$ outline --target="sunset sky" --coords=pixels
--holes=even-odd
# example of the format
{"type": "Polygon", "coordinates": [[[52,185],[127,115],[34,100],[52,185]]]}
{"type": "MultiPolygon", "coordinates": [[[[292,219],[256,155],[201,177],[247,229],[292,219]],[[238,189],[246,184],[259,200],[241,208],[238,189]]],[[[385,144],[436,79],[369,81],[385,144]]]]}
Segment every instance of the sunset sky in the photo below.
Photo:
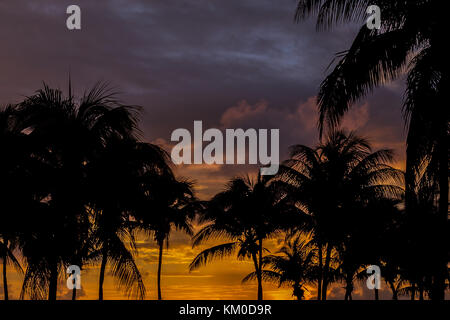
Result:
{"type": "MultiPolygon", "coordinates": [[[[298,24],[294,23],[295,0],[85,0],[35,0],[0,1],[0,105],[17,102],[40,88],[43,81],[66,91],[70,74],[75,92],[79,95],[98,81],[107,81],[120,92],[120,99],[126,103],[143,107],[141,126],[144,140],[161,145],[169,151],[173,145],[170,138],[172,131],[178,128],[193,129],[193,120],[202,120],[204,128],[253,128],[280,129],[280,157],[286,159],[288,146],[295,144],[315,145],[317,141],[317,112],[315,100],[319,85],[327,73],[327,68],[335,53],[348,49],[357,29],[357,25],[347,25],[328,32],[317,32],[313,20],[298,24]],[[69,31],[66,27],[66,8],[72,4],[80,5],[82,12],[82,31],[69,31]]],[[[231,258],[189,273],[187,266],[202,248],[191,249],[190,238],[175,232],[163,261],[163,299],[256,299],[256,284],[241,285],[241,279],[252,270],[251,264],[231,258]]],[[[393,148],[397,154],[395,166],[403,168],[405,134],[401,112],[403,82],[399,80],[379,89],[355,106],[343,121],[343,127],[356,130],[369,138],[375,148],[393,148]]],[[[256,172],[257,166],[237,165],[184,165],[175,169],[178,175],[194,179],[199,197],[206,200],[223,188],[227,180],[236,175],[256,172]]],[[[139,242],[138,264],[144,275],[148,299],[156,299],[156,272],[157,250],[155,244],[142,237],[139,242]]],[[[98,270],[96,265],[83,271],[81,299],[97,299],[98,270]]],[[[292,299],[291,290],[264,284],[265,299],[292,299]]],[[[105,287],[105,299],[121,299],[126,298],[115,288],[113,279],[108,277],[105,287]]],[[[20,291],[21,277],[10,271],[10,295],[16,299],[20,291]]],[[[71,294],[62,282],[58,298],[69,298],[71,294]]],[[[358,288],[354,297],[371,297],[372,293],[358,288]]],[[[342,298],[339,285],[330,293],[330,298],[342,298]]],[[[280,245],[276,239],[268,246],[274,251],[280,245]]],[[[389,292],[381,291],[381,298],[390,298],[389,292]]],[[[315,292],[311,289],[305,296],[313,296],[315,292]]]]}

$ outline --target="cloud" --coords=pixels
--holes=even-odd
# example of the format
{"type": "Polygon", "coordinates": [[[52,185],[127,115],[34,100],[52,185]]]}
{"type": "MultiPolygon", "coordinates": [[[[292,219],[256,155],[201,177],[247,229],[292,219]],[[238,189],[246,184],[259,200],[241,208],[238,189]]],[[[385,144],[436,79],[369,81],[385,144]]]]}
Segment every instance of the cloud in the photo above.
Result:
{"type": "Polygon", "coordinates": [[[250,118],[250,119],[263,114],[267,111],[268,103],[264,101],[259,102],[252,106],[247,101],[243,100],[237,103],[237,105],[227,109],[222,115],[220,121],[221,126],[226,128],[235,127],[240,122],[246,119],[250,118]]]}
{"type": "Polygon", "coordinates": [[[310,97],[304,102],[299,103],[295,113],[288,115],[287,119],[298,119],[298,120],[306,131],[311,131],[317,129],[318,114],[317,110],[316,97],[310,97]]]}
{"type": "Polygon", "coordinates": [[[341,123],[341,127],[350,131],[351,130],[355,130],[359,129],[363,127],[368,123],[369,119],[369,106],[367,102],[360,106],[356,106],[349,110],[349,112],[344,116],[342,121],[341,123]]]}

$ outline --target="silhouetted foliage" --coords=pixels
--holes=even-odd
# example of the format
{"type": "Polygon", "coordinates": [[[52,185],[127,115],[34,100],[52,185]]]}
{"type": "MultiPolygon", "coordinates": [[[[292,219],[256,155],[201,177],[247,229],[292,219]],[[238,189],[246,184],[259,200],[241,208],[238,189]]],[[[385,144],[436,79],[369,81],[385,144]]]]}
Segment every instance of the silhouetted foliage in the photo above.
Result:
{"type": "MultiPolygon", "coordinates": [[[[335,128],[352,105],[374,89],[407,74],[405,95],[403,107],[405,122],[408,128],[406,174],[406,212],[415,211],[415,194],[418,193],[423,176],[436,186],[435,198],[438,202],[439,221],[436,225],[433,247],[436,255],[433,277],[433,300],[444,300],[449,273],[447,265],[450,257],[447,235],[449,230],[448,216],[449,176],[449,130],[450,110],[447,106],[446,92],[450,85],[450,70],[449,61],[446,51],[446,1],[427,0],[423,1],[408,0],[404,1],[376,0],[372,1],[362,0],[328,1],[321,0],[299,0],[295,20],[301,20],[311,15],[317,14],[317,28],[330,29],[337,24],[353,21],[363,23],[350,48],[336,55],[337,61],[332,71],[321,84],[318,96],[320,135],[327,128],[335,128]],[[378,5],[382,11],[381,29],[369,29],[364,22],[366,8],[370,5],[378,5]]],[[[435,218],[426,216],[427,221],[435,218]]]]}

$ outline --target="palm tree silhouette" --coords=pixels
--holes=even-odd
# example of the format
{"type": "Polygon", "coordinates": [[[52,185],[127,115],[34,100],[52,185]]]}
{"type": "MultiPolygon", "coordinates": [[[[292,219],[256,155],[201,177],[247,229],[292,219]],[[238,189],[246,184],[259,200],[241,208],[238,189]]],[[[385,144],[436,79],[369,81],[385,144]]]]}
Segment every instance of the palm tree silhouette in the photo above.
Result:
{"type": "Polygon", "coordinates": [[[19,220],[15,217],[20,216],[21,211],[28,202],[26,198],[27,194],[21,185],[27,182],[24,168],[27,162],[27,152],[25,136],[22,132],[22,126],[14,106],[9,105],[4,108],[0,109],[0,148],[3,154],[0,160],[0,202],[2,206],[0,230],[0,258],[2,262],[2,276],[4,297],[5,301],[9,299],[8,291],[7,270],[7,265],[12,264],[19,273],[23,273],[22,267],[13,252],[17,245],[18,227],[19,220]]]}
{"type": "Polygon", "coordinates": [[[266,249],[262,246],[264,241],[279,234],[281,230],[287,230],[292,226],[289,222],[300,220],[301,213],[289,197],[284,196],[284,191],[280,182],[258,174],[257,178],[253,180],[248,176],[244,178],[236,178],[230,181],[225,191],[219,193],[209,201],[205,214],[200,221],[209,223],[200,230],[193,238],[193,248],[211,239],[225,239],[231,241],[204,250],[196,256],[190,265],[191,271],[215,259],[231,255],[237,250],[238,259],[251,259],[254,265],[258,287],[257,300],[263,300],[262,276],[263,254],[266,249]]]}
{"type": "Polygon", "coordinates": [[[362,266],[361,258],[358,254],[361,252],[354,249],[356,248],[342,245],[338,248],[339,254],[339,258],[340,262],[338,267],[336,271],[338,272],[337,278],[341,278],[345,285],[344,290],[345,288],[344,300],[352,300],[352,295],[354,288],[354,281],[359,279],[362,274],[361,270],[362,266]]]}
{"type": "Polygon", "coordinates": [[[421,178],[416,189],[412,192],[408,194],[408,205],[404,213],[404,216],[396,231],[396,234],[390,237],[397,239],[396,246],[391,245],[390,250],[385,250],[388,254],[388,261],[393,260],[400,270],[400,275],[405,283],[403,290],[399,290],[399,295],[403,295],[410,294],[413,300],[418,292],[419,299],[423,300],[426,293],[432,300],[436,287],[433,281],[437,272],[440,270],[440,256],[442,248],[435,245],[439,242],[440,234],[435,230],[439,230],[441,222],[437,198],[439,191],[438,187],[435,183],[434,177],[425,173],[421,178]]]}
{"type": "Polygon", "coordinates": [[[107,263],[111,263],[112,275],[118,279],[119,287],[123,287],[129,295],[133,294],[142,300],[145,296],[145,289],[142,277],[134,260],[137,250],[135,239],[135,235],[141,226],[135,218],[141,210],[145,195],[149,188],[149,179],[160,174],[167,174],[171,171],[167,163],[167,156],[164,151],[154,145],[129,139],[110,139],[107,145],[92,162],[92,166],[89,168],[91,204],[95,214],[95,230],[94,235],[96,239],[97,257],[101,260],[99,283],[99,300],[103,300],[103,285],[107,263]]]}
{"type": "Polygon", "coordinates": [[[68,98],[60,90],[52,89],[44,84],[44,88],[18,105],[19,113],[28,136],[34,143],[33,157],[39,160],[41,167],[35,176],[39,186],[37,209],[27,221],[28,229],[21,240],[21,249],[27,264],[21,297],[27,293],[33,298],[43,298],[47,293],[49,300],[56,300],[58,276],[70,264],[81,263],[80,248],[84,247],[86,241],[85,237],[89,234],[91,210],[89,208],[90,202],[87,173],[96,154],[102,150],[109,139],[133,139],[136,129],[135,108],[120,104],[104,84],[99,84],[84,94],[80,101],[76,101],[72,94],[70,85],[68,98]]]}
{"type": "Polygon", "coordinates": [[[337,255],[337,249],[345,242],[346,238],[352,237],[358,228],[364,228],[370,211],[366,210],[371,204],[386,198],[399,199],[403,193],[401,186],[403,181],[403,173],[387,164],[392,158],[392,152],[388,150],[371,151],[371,146],[367,140],[358,136],[354,132],[334,131],[329,133],[325,141],[314,148],[298,145],[291,147],[291,159],[286,161],[280,172],[282,178],[293,186],[292,195],[300,203],[311,218],[308,230],[312,230],[312,241],[316,243],[318,252],[318,299],[326,300],[327,290],[329,284],[332,279],[332,257],[337,255]],[[322,252],[325,247],[325,261],[323,262],[322,252]],[[327,201],[323,201],[325,194],[327,201]]]}
{"type": "Polygon", "coordinates": [[[405,281],[406,280],[402,277],[400,268],[393,263],[390,263],[390,262],[380,266],[382,275],[392,292],[392,300],[398,300],[399,294],[404,288],[405,281]]]}
{"type": "MultiPolygon", "coordinates": [[[[104,85],[99,84],[77,101],[72,95],[70,87],[68,98],[60,91],[46,86],[16,106],[9,106],[0,110],[0,148],[6,152],[0,159],[0,199],[1,207],[0,242],[4,295],[8,300],[7,265],[11,264],[21,273],[20,263],[13,253],[19,251],[26,265],[21,297],[27,295],[32,299],[56,299],[58,282],[69,265],[85,266],[100,263],[99,300],[103,300],[103,284],[108,266],[124,293],[144,299],[146,291],[143,279],[136,262],[138,247],[135,238],[137,233],[143,230],[156,241],[159,251],[157,279],[158,285],[158,299],[162,299],[161,278],[164,244],[168,247],[171,231],[176,228],[192,236],[192,226],[196,213],[203,227],[192,237],[193,248],[210,240],[223,240],[228,242],[206,249],[199,253],[189,266],[193,270],[213,260],[237,253],[238,259],[251,259],[254,269],[243,281],[257,280],[258,300],[263,298],[263,280],[292,286],[294,296],[299,300],[304,298],[305,284],[318,283],[318,299],[326,300],[329,286],[338,281],[345,283],[345,300],[351,300],[354,282],[364,279],[366,266],[373,264],[381,266],[384,279],[393,292],[393,299],[406,294],[423,300],[426,294],[436,300],[442,261],[439,229],[442,224],[439,193],[443,190],[438,186],[439,148],[433,149],[431,158],[414,177],[414,186],[407,190],[404,210],[404,173],[389,166],[394,156],[390,150],[372,151],[370,143],[353,132],[330,130],[326,138],[313,148],[301,145],[291,146],[291,157],[280,168],[279,174],[274,177],[261,176],[231,179],[225,190],[206,203],[196,200],[191,181],[176,178],[170,167],[167,153],[157,146],[140,141],[136,123],[137,108],[120,104],[104,85]],[[265,255],[265,240],[286,235],[285,245],[275,255],[265,255]]],[[[76,300],[75,288],[71,299],[76,300]]]]}
{"type": "MultiPolygon", "coordinates": [[[[262,280],[276,282],[279,286],[286,285],[292,286],[293,290],[293,295],[299,300],[304,300],[305,285],[314,280],[314,270],[313,259],[315,254],[310,245],[306,240],[302,240],[300,235],[297,235],[293,240],[289,240],[277,253],[282,255],[269,255],[264,257],[263,260],[262,265],[271,268],[268,270],[262,270],[262,280]]],[[[243,283],[257,278],[256,272],[252,272],[245,277],[242,281],[243,283]]]]}
{"type": "Polygon", "coordinates": [[[144,298],[145,290],[141,275],[134,261],[135,251],[131,251],[126,247],[126,241],[130,242],[132,250],[136,247],[134,240],[134,224],[129,220],[126,209],[130,207],[125,202],[129,191],[134,190],[135,181],[130,181],[135,179],[133,165],[129,165],[130,154],[134,151],[135,142],[118,140],[110,140],[106,146],[93,162],[88,176],[91,181],[88,185],[92,186],[91,201],[94,214],[94,234],[97,257],[100,261],[99,284],[99,300],[103,300],[103,286],[107,264],[111,265],[112,275],[118,278],[120,286],[124,286],[128,294],[133,288],[133,284],[137,285],[136,293],[140,294],[140,298],[144,298]]]}
{"type": "Polygon", "coordinates": [[[150,187],[146,201],[147,210],[143,210],[135,216],[139,223],[140,227],[152,235],[158,246],[159,251],[158,260],[157,282],[158,290],[158,300],[162,300],[161,281],[162,264],[164,245],[169,246],[170,234],[173,229],[182,231],[191,236],[193,235],[192,221],[199,210],[201,210],[201,203],[196,199],[193,189],[193,183],[187,180],[181,179],[177,180],[170,171],[165,174],[155,175],[147,177],[147,182],[150,187]]]}
{"type": "MultiPolygon", "coordinates": [[[[387,259],[389,248],[386,246],[392,246],[393,238],[389,236],[393,234],[396,224],[400,216],[399,199],[391,198],[385,198],[384,194],[379,198],[371,199],[370,201],[356,207],[358,216],[354,216],[348,228],[347,233],[337,248],[339,265],[337,277],[341,279],[345,284],[346,292],[344,298],[346,300],[352,300],[353,282],[357,280],[361,281],[366,280],[367,275],[366,266],[375,264],[383,268],[381,274],[388,283],[393,283],[389,273],[383,271],[395,266],[395,261],[387,259]]],[[[377,288],[375,292],[377,295],[377,288]]]]}
{"type": "Polygon", "coordinates": [[[448,207],[449,177],[448,150],[450,112],[446,105],[446,89],[450,84],[449,61],[445,53],[446,44],[445,25],[445,3],[440,1],[395,1],[377,0],[368,2],[363,0],[329,1],[319,0],[299,0],[295,19],[300,20],[318,12],[317,28],[330,28],[337,23],[352,21],[362,21],[368,5],[378,5],[382,11],[382,29],[371,29],[363,25],[349,50],[337,54],[339,61],[333,70],[321,84],[318,99],[320,118],[319,125],[321,133],[325,125],[334,128],[352,104],[377,87],[398,78],[407,71],[406,90],[403,111],[406,122],[409,126],[407,141],[406,196],[406,206],[409,206],[409,198],[416,188],[424,167],[428,167],[435,177],[435,182],[439,187],[439,209],[441,222],[438,233],[440,237],[435,245],[439,249],[440,263],[435,273],[433,299],[443,300],[445,291],[445,279],[448,275],[447,265],[448,242],[445,237],[448,226],[448,207]]]}

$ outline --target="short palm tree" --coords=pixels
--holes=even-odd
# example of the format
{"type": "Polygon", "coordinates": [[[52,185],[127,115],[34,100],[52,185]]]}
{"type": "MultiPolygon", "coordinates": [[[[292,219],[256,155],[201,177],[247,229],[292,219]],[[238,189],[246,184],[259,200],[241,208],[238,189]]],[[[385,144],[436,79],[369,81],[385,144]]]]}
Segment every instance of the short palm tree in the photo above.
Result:
{"type": "Polygon", "coordinates": [[[197,255],[190,265],[191,271],[215,259],[231,255],[237,251],[238,259],[251,259],[254,265],[258,287],[258,300],[262,300],[263,296],[262,281],[262,265],[264,250],[263,241],[277,235],[283,230],[287,230],[292,226],[291,222],[301,219],[301,212],[284,192],[279,182],[263,176],[259,175],[254,182],[250,177],[242,178],[236,178],[230,181],[225,191],[219,193],[208,203],[205,216],[201,220],[209,223],[200,230],[193,238],[193,246],[195,247],[210,239],[225,239],[230,241],[207,249],[197,255]]]}
{"type": "Polygon", "coordinates": [[[401,270],[396,266],[394,264],[386,263],[379,267],[381,268],[381,273],[385,281],[391,290],[392,292],[392,300],[398,300],[399,294],[404,287],[406,282],[403,278],[401,274],[401,270]]]}
{"type": "Polygon", "coordinates": [[[426,294],[433,299],[433,293],[436,289],[433,280],[440,267],[440,251],[443,248],[435,245],[439,242],[440,234],[435,230],[439,230],[441,222],[436,194],[439,192],[436,184],[434,178],[424,174],[420,180],[418,185],[414,192],[408,195],[408,205],[402,217],[399,221],[398,226],[386,240],[395,239],[396,241],[386,245],[387,256],[383,260],[390,262],[399,269],[401,278],[405,286],[411,289],[408,293],[404,290],[399,292],[411,294],[413,298],[417,292],[419,295],[419,299],[423,300],[426,294]]]}
{"type": "MultiPolygon", "coordinates": [[[[306,240],[302,240],[300,236],[296,236],[293,240],[289,240],[277,253],[279,255],[268,255],[263,258],[263,266],[269,269],[262,269],[262,279],[268,281],[276,283],[280,286],[285,285],[290,285],[293,289],[293,295],[299,300],[304,300],[304,293],[306,289],[305,285],[313,281],[314,281],[314,270],[313,259],[315,254],[311,246],[306,240]]],[[[243,282],[256,279],[256,272],[252,272],[243,279],[243,282]]]]}
{"type": "MultiPolygon", "coordinates": [[[[388,197],[383,194],[378,194],[363,202],[354,204],[354,209],[356,213],[351,221],[348,222],[346,233],[337,247],[338,258],[339,264],[337,276],[341,281],[345,283],[345,300],[352,300],[353,282],[357,280],[361,281],[367,279],[366,266],[371,265],[385,266],[389,268],[395,266],[395,260],[389,260],[390,252],[395,252],[396,245],[393,244],[398,236],[396,233],[398,223],[401,219],[402,210],[399,209],[400,201],[395,194],[388,197]]],[[[382,270],[382,276],[389,275],[382,270]]],[[[402,195],[400,189],[398,196],[402,195]]]]}

